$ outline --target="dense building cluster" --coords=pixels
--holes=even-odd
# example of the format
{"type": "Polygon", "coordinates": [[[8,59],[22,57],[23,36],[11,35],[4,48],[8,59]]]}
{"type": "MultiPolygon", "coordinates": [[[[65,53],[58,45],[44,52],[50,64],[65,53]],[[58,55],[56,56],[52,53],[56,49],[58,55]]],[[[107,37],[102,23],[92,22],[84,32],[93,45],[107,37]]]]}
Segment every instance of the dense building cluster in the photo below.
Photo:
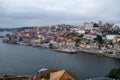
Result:
{"type": "MultiPolygon", "coordinates": [[[[81,48],[93,50],[99,50],[103,53],[107,51],[108,54],[114,54],[114,52],[119,53],[120,49],[120,26],[118,26],[112,23],[103,23],[100,21],[96,22],[85,22],[83,26],[72,25],[58,24],[60,25],[45,26],[30,28],[24,28],[17,31],[13,34],[7,34],[3,41],[3,42],[12,43],[22,44],[26,45],[35,46],[40,46],[50,48],[70,48],[81,49],[81,48]],[[113,51],[108,51],[108,50],[112,50],[113,51]]],[[[118,53],[117,55],[119,55],[118,53]]]]}

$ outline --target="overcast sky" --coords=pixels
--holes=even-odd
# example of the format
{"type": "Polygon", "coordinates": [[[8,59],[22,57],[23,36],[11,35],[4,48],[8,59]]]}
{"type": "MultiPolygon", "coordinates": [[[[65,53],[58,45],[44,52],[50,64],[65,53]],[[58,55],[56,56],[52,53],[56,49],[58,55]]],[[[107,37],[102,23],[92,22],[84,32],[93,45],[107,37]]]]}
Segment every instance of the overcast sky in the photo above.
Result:
{"type": "Polygon", "coordinates": [[[97,21],[100,20],[106,22],[110,22],[118,24],[120,23],[120,0],[0,0],[0,28],[3,27],[14,27],[31,26],[35,26],[48,25],[66,23],[64,24],[82,25],[83,23],[84,22],[89,21],[89,22],[93,21],[97,21]]]}

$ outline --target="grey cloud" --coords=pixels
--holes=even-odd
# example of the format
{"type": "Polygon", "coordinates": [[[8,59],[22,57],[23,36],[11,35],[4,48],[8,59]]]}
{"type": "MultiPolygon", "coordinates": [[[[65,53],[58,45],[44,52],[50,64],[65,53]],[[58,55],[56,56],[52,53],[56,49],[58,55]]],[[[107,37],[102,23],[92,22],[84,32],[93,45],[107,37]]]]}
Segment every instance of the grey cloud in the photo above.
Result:
{"type": "Polygon", "coordinates": [[[107,21],[110,22],[119,23],[120,19],[120,14],[119,16],[120,11],[119,7],[120,0],[107,0],[103,1],[97,0],[0,0],[0,27],[18,27],[23,26],[46,25],[58,24],[61,23],[82,25],[83,22],[88,21],[96,21],[101,20],[107,22],[107,21]]]}

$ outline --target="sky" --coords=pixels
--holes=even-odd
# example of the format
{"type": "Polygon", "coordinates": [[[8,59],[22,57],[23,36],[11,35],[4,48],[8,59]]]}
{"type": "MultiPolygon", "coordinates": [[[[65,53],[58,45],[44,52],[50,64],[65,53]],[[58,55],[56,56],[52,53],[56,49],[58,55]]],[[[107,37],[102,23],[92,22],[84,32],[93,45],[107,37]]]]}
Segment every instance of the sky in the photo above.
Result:
{"type": "Polygon", "coordinates": [[[27,26],[39,26],[46,25],[63,24],[81,25],[83,25],[84,22],[91,22],[91,21],[95,22],[100,20],[104,22],[109,22],[117,24],[120,24],[120,4],[119,6],[120,0],[0,0],[0,28],[11,28],[27,26]]]}

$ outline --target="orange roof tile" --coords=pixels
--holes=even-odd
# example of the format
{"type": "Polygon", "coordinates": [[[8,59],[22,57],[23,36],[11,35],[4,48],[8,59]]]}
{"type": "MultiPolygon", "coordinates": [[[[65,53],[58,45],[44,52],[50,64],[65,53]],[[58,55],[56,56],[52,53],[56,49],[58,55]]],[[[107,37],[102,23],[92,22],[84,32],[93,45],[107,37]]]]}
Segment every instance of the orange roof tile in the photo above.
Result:
{"type": "Polygon", "coordinates": [[[61,70],[61,71],[51,73],[50,76],[50,80],[60,80],[61,79],[65,72],[65,70],[61,70]]]}

